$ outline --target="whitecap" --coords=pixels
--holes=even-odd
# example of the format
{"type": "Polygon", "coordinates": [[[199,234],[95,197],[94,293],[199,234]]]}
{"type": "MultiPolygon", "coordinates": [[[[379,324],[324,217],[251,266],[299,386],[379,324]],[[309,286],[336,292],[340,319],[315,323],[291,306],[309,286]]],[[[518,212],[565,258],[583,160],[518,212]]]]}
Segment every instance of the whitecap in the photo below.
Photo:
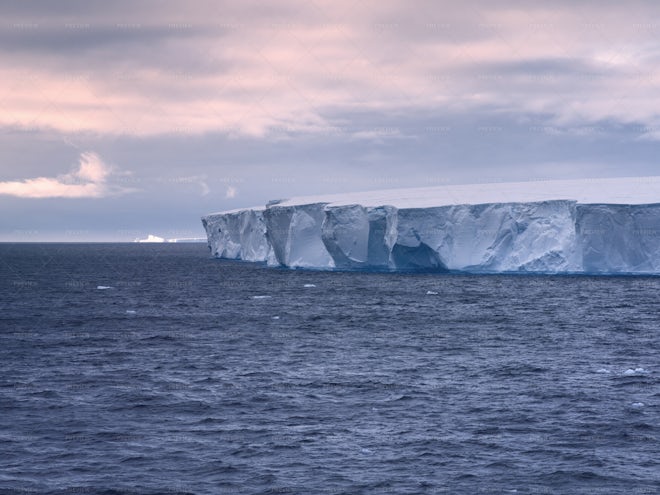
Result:
{"type": "Polygon", "coordinates": [[[263,299],[270,298],[273,296],[267,295],[254,295],[256,296],[252,296],[252,299],[263,299]]]}
{"type": "Polygon", "coordinates": [[[596,370],[596,373],[611,373],[611,371],[607,369],[603,368],[599,368],[601,369],[596,370]]]}
{"type": "Polygon", "coordinates": [[[308,283],[310,284],[304,284],[303,287],[308,288],[312,288],[317,286],[314,284],[308,283]]]}
{"type": "Polygon", "coordinates": [[[278,316],[272,316],[272,319],[274,320],[278,320],[281,318],[278,316]]]}
{"type": "Polygon", "coordinates": [[[134,310],[126,310],[126,314],[136,314],[136,311],[134,310]]]}
{"type": "Polygon", "coordinates": [[[642,374],[646,374],[647,372],[648,371],[641,367],[637,367],[639,368],[632,369],[630,368],[624,371],[622,375],[630,376],[642,374]]]}
{"type": "Polygon", "coordinates": [[[429,290],[426,293],[426,295],[436,295],[439,293],[434,291],[429,290]]]}
{"type": "Polygon", "coordinates": [[[631,404],[631,406],[635,408],[640,408],[645,406],[645,404],[641,402],[636,402],[631,404]]]}
{"type": "Polygon", "coordinates": [[[96,288],[99,290],[111,289],[112,287],[110,286],[98,285],[96,288]]]}

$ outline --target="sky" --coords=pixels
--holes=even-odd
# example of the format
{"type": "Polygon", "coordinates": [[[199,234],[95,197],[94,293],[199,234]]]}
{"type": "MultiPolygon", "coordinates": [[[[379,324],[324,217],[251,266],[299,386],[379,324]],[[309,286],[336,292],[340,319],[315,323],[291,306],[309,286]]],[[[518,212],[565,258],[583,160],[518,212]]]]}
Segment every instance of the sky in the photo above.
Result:
{"type": "Polygon", "coordinates": [[[264,204],[269,200],[295,196],[435,185],[536,180],[660,175],[660,3],[653,1],[522,1],[322,0],[146,1],[28,1],[0,3],[0,241],[129,241],[152,234],[167,238],[205,237],[199,216],[212,212],[264,204]]]}

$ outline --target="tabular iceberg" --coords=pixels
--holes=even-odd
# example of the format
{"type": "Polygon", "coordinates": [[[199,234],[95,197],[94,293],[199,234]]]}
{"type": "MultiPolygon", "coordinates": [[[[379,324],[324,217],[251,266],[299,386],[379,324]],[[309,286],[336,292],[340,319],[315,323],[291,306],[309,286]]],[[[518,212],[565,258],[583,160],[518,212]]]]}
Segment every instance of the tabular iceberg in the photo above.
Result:
{"type": "Polygon", "coordinates": [[[297,198],[270,202],[267,206],[211,214],[202,218],[212,255],[221,258],[266,262],[270,265],[294,268],[407,271],[523,272],[540,273],[660,273],[660,177],[484,184],[394,190],[297,198]]]}

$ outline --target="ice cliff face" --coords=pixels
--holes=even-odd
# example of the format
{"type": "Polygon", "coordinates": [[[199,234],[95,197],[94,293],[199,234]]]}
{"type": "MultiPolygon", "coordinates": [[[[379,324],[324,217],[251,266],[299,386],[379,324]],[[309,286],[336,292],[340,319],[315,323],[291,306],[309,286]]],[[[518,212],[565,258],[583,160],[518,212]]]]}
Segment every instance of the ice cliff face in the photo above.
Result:
{"type": "Polygon", "coordinates": [[[567,200],[535,203],[509,203],[478,205],[461,205],[422,209],[401,209],[398,214],[397,242],[393,254],[398,246],[420,249],[424,247],[434,261],[454,270],[502,272],[507,271],[575,271],[579,268],[575,261],[575,203],[567,200]]]}
{"type": "Polygon", "coordinates": [[[274,205],[267,208],[263,215],[267,227],[266,232],[266,238],[272,247],[276,261],[282,266],[300,268],[313,268],[326,269],[334,267],[333,259],[324,247],[321,234],[325,215],[323,203],[291,206],[283,206],[274,205]]]}
{"type": "Polygon", "coordinates": [[[597,204],[593,205],[577,205],[576,234],[580,240],[581,256],[581,269],[586,272],[603,273],[660,273],[660,204],[642,205],[626,205],[597,204]]]}
{"type": "Polygon", "coordinates": [[[660,273],[660,204],[585,204],[569,199],[499,202],[476,204],[445,204],[438,206],[416,206],[414,201],[407,199],[398,205],[359,204],[342,201],[296,202],[291,200],[258,208],[208,215],[202,219],[207,232],[209,247],[216,257],[261,262],[293,268],[405,271],[410,270],[435,271],[569,273],[660,273]]]}
{"type": "Polygon", "coordinates": [[[322,228],[322,240],[336,267],[344,269],[358,269],[363,268],[386,269],[391,267],[391,251],[396,239],[396,209],[389,206],[366,208],[359,205],[350,205],[346,206],[330,207],[325,208],[325,216],[322,228]]]}
{"type": "Polygon", "coordinates": [[[208,245],[215,257],[229,259],[238,259],[248,261],[264,261],[268,259],[271,249],[266,236],[267,229],[262,209],[248,209],[235,212],[221,213],[204,216],[202,222],[207,233],[208,245]]]}

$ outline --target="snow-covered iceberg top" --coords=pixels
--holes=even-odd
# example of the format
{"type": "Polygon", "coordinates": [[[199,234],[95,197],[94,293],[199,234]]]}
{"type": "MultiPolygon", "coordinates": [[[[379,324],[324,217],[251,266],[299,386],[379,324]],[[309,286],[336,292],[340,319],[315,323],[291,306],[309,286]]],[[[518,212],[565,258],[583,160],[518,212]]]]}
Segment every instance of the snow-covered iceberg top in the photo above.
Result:
{"type": "Polygon", "coordinates": [[[422,208],[463,204],[509,203],[513,202],[524,203],[557,200],[562,199],[591,204],[647,204],[660,203],[660,176],[647,177],[611,178],[564,180],[552,180],[521,182],[449,185],[428,187],[393,189],[325,195],[297,197],[277,202],[279,206],[290,206],[323,202],[333,206],[356,204],[367,206],[375,206],[390,205],[399,208],[422,208]]]}
{"type": "Polygon", "coordinates": [[[260,262],[294,268],[386,270],[455,270],[471,272],[618,273],[660,273],[660,177],[545,181],[426,187],[302,197],[268,202],[266,206],[221,212],[202,217],[210,250],[216,257],[260,262]]]}

